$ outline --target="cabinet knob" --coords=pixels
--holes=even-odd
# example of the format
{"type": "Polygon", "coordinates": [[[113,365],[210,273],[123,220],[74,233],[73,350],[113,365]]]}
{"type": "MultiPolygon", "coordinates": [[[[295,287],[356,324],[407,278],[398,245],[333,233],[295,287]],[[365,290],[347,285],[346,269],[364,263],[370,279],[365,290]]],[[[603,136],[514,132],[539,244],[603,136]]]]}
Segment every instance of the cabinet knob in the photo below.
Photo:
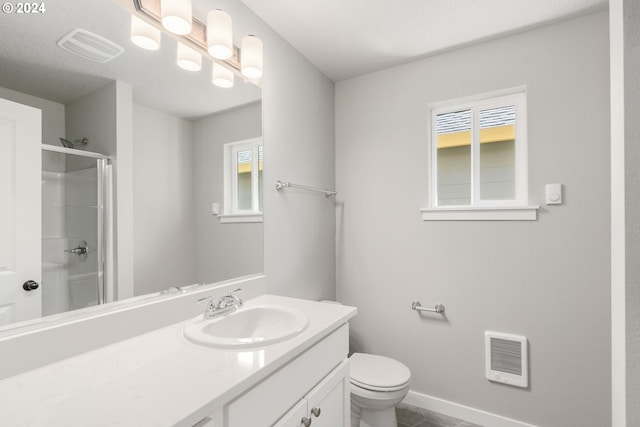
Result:
{"type": "Polygon", "coordinates": [[[305,427],[309,427],[311,425],[312,421],[313,420],[309,417],[303,417],[301,420],[301,422],[305,427]]]}
{"type": "Polygon", "coordinates": [[[310,412],[313,416],[318,417],[321,415],[321,408],[317,407],[313,407],[310,412]]]}

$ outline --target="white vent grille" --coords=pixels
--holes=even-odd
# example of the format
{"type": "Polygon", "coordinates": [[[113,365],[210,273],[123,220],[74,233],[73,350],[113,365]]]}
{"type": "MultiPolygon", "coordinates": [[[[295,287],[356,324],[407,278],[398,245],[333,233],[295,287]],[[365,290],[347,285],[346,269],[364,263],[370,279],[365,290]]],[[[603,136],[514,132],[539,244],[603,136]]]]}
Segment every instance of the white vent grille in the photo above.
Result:
{"type": "Polygon", "coordinates": [[[74,29],[57,42],[58,46],[81,57],[97,62],[102,63],[110,61],[122,53],[125,49],[105,38],[82,29],[74,29]]]}
{"type": "Polygon", "coordinates": [[[522,336],[486,331],[485,336],[486,358],[486,376],[489,380],[521,387],[528,387],[528,350],[526,337],[522,336]]]}

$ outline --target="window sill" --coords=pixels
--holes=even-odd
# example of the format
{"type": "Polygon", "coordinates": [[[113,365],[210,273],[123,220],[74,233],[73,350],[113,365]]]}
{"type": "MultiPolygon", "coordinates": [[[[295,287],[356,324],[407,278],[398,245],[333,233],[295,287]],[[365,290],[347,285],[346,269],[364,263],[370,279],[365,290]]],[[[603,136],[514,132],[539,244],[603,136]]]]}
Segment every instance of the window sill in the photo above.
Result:
{"type": "Polygon", "coordinates": [[[515,206],[493,207],[449,207],[427,208],[421,209],[423,221],[469,221],[482,220],[505,221],[535,221],[537,218],[537,211],[540,206],[515,206]]]}
{"type": "Polygon", "coordinates": [[[263,223],[263,213],[256,213],[254,214],[231,214],[217,215],[221,223],[263,223]]]}

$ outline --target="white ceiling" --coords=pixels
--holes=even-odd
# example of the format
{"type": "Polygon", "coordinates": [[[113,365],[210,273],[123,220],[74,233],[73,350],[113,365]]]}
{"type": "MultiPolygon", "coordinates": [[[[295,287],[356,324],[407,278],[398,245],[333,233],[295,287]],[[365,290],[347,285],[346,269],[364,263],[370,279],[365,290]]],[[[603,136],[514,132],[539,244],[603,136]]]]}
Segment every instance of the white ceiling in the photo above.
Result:
{"type": "Polygon", "coordinates": [[[253,11],[333,81],[338,81],[423,57],[445,50],[606,8],[608,0],[241,0],[253,11]]]}
{"type": "MultiPolygon", "coordinates": [[[[147,51],[132,44],[130,40],[130,13],[115,4],[121,0],[66,0],[46,3],[46,13],[27,15],[0,13],[0,86],[60,103],[66,104],[91,93],[117,79],[133,86],[134,101],[184,118],[195,118],[261,100],[261,89],[236,77],[235,87],[231,89],[218,88],[211,83],[211,61],[203,59],[203,69],[198,72],[183,71],[176,64],[176,41],[163,33],[160,51],[147,51]],[[85,29],[108,39],[124,48],[124,53],[110,62],[103,64],[90,61],[60,49],[56,44],[59,39],[75,28],[85,29]]],[[[250,13],[242,3],[227,4],[228,0],[205,0],[211,8],[222,5],[242,21],[244,13],[250,13]]]]}
{"type": "MultiPolygon", "coordinates": [[[[235,40],[250,32],[257,19],[252,10],[331,79],[337,81],[413,60],[444,50],[601,9],[607,6],[607,0],[241,0],[194,0],[194,13],[204,22],[207,10],[220,8],[230,13],[234,21],[235,40]]],[[[175,65],[176,42],[164,33],[160,51],[150,52],[134,46],[129,39],[129,13],[115,4],[122,3],[131,6],[131,0],[67,0],[46,4],[47,12],[37,15],[2,14],[0,18],[0,87],[5,87],[65,104],[88,94],[116,79],[133,85],[135,101],[186,118],[198,117],[259,100],[261,96],[260,89],[236,77],[236,86],[231,90],[217,88],[210,83],[210,61],[205,60],[203,70],[196,73],[185,72],[175,65]],[[125,49],[125,53],[108,64],[98,64],[63,51],[55,45],[61,37],[74,28],[86,29],[117,43],[125,49]]]]}

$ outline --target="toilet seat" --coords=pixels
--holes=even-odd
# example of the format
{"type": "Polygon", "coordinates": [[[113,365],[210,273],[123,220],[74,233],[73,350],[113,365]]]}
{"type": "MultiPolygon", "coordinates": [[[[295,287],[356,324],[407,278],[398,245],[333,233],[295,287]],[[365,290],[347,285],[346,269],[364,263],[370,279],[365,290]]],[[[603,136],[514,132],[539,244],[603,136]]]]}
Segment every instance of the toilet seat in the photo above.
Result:
{"type": "Polygon", "coordinates": [[[401,390],[407,387],[410,381],[411,373],[408,367],[396,360],[384,356],[360,353],[354,353],[350,358],[350,381],[352,385],[366,390],[384,392],[389,392],[401,390]]]}

